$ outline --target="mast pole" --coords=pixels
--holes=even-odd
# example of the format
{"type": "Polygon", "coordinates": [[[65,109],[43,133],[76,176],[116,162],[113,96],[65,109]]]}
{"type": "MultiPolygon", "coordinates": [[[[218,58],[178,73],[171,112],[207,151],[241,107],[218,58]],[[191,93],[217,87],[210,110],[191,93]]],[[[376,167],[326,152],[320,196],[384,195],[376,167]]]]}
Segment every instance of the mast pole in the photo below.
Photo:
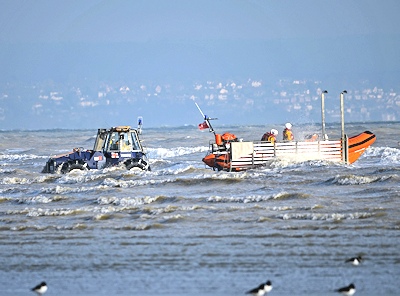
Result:
{"type": "MultiPolygon", "coordinates": [[[[210,118],[202,112],[202,111],[198,104],[195,101],[195,104],[197,107],[203,118],[207,123],[209,127],[209,132],[213,132],[215,136],[215,132],[214,129],[213,129],[211,124],[210,121],[211,118],[210,118]]],[[[215,119],[214,117],[213,119],[215,119]]]]}
{"type": "Polygon", "coordinates": [[[347,94],[347,91],[345,90],[340,93],[340,100],[341,116],[341,136],[343,140],[345,134],[344,129],[344,94],[347,94]]]}
{"type": "Polygon", "coordinates": [[[326,135],[325,124],[325,94],[329,92],[327,90],[323,90],[321,96],[321,107],[322,125],[322,137],[325,142],[328,138],[327,133],[326,135]]]}
{"type": "Polygon", "coordinates": [[[342,159],[344,163],[348,164],[348,140],[344,130],[344,94],[347,94],[347,91],[345,90],[340,93],[340,97],[341,117],[341,131],[342,151],[342,159]]]}

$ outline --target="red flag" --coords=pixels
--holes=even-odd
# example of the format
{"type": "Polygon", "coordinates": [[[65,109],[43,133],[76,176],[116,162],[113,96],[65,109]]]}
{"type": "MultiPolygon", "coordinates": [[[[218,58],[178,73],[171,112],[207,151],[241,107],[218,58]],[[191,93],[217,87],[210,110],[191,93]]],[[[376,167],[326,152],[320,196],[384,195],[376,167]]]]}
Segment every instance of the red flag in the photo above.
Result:
{"type": "Polygon", "coordinates": [[[209,128],[209,127],[206,121],[204,121],[204,122],[199,124],[198,127],[200,130],[206,129],[209,128]]]}

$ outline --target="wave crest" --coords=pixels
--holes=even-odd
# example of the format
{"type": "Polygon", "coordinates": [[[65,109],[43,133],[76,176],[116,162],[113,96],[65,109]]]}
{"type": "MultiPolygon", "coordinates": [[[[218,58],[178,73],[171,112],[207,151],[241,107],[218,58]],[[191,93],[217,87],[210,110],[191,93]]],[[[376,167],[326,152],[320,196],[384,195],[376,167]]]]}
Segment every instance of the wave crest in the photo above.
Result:
{"type": "Polygon", "coordinates": [[[357,213],[342,214],[338,213],[327,214],[329,213],[320,214],[316,213],[287,213],[280,215],[278,215],[278,218],[285,220],[316,220],[333,221],[348,220],[363,219],[372,217],[376,214],[372,213],[362,212],[364,213],[355,212],[357,213]]]}

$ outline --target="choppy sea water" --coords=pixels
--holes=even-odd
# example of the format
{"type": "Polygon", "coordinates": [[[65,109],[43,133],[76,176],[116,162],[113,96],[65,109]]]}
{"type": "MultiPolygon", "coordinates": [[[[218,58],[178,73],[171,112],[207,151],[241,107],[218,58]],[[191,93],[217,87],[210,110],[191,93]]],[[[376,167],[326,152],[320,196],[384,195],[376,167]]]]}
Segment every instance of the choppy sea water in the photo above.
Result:
{"type": "MultiPolygon", "coordinates": [[[[47,295],[241,295],[268,279],[274,284],[270,295],[337,295],[336,289],[354,282],[357,290],[356,295],[399,295],[400,291],[400,168],[399,123],[370,123],[365,124],[347,124],[346,132],[351,136],[368,129],[377,135],[377,140],[356,163],[348,166],[323,162],[286,163],[278,160],[267,167],[236,173],[217,172],[206,168],[200,160],[206,154],[212,134],[193,127],[144,129],[142,137],[152,166],[152,172],[128,171],[122,168],[108,168],[103,170],[75,171],[65,175],[42,174],[41,170],[50,155],[68,151],[75,147],[93,148],[96,130],[0,131],[0,295],[29,295],[31,287],[45,280],[49,288],[47,295]],[[361,254],[365,260],[360,266],[349,265],[345,259],[361,254]]],[[[261,126],[232,127],[217,127],[220,132],[229,131],[246,140],[258,140],[265,131],[261,126]]],[[[327,130],[331,140],[339,136],[340,125],[331,125],[327,130]]],[[[297,137],[318,127],[304,127],[293,129],[297,137]]]]}

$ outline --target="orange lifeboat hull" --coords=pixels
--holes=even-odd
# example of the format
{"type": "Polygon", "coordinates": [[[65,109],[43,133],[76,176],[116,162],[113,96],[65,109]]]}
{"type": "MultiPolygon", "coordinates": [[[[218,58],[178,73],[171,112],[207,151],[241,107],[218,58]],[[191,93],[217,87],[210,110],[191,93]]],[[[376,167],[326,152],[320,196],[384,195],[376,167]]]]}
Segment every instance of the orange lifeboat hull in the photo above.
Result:
{"type": "Polygon", "coordinates": [[[348,162],[351,163],[355,162],[364,152],[367,148],[371,146],[376,140],[376,136],[371,132],[370,131],[366,131],[358,135],[352,137],[348,139],[348,162]]]}
{"type": "Polygon", "coordinates": [[[220,170],[225,170],[230,169],[230,158],[229,154],[224,154],[216,156],[215,154],[209,154],[202,159],[202,160],[207,166],[220,170]]]}

